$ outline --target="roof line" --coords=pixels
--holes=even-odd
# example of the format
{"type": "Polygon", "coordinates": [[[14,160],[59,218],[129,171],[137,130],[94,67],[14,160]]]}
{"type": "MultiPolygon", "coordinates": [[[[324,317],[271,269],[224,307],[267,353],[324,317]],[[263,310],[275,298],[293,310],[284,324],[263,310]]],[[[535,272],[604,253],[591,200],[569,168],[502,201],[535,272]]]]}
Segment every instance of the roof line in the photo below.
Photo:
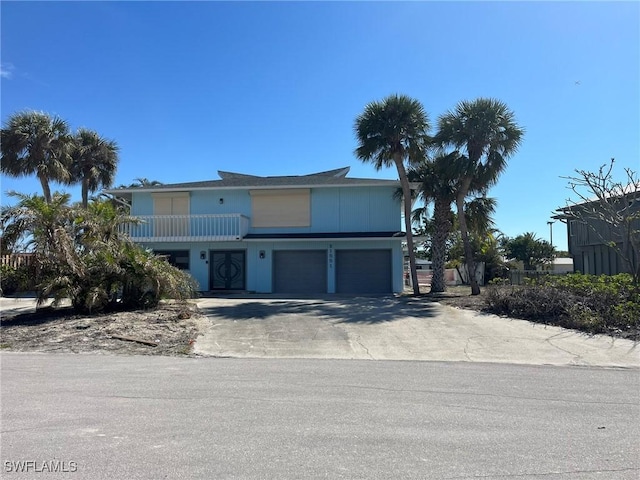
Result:
{"type": "Polygon", "coordinates": [[[284,178],[294,178],[317,177],[319,176],[324,177],[331,177],[344,178],[350,170],[349,166],[341,168],[303,175],[289,175],[262,176],[240,173],[218,170],[218,174],[221,179],[234,179],[251,178],[255,179],[284,178]]]}
{"type": "MultiPolygon", "coordinates": [[[[148,193],[177,191],[175,192],[210,190],[274,190],[308,188],[324,188],[331,187],[348,188],[372,186],[392,186],[392,184],[400,185],[399,180],[377,179],[356,179],[359,180],[368,180],[367,182],[352,184],[325,184],[315,185],[306,183],[287,185],[279,185],[227,186],[216,186],[212,185],[208,186],[190,187],[186,185],[179,187],[172,187],[170,184],[156,187],[135,187],[123,189],[105,189],[104,192],[112,194],[123,193],[143,192],[148,193]]],[[[418,184],[412,184],[411,187],[417,188],[418,184]]]]}

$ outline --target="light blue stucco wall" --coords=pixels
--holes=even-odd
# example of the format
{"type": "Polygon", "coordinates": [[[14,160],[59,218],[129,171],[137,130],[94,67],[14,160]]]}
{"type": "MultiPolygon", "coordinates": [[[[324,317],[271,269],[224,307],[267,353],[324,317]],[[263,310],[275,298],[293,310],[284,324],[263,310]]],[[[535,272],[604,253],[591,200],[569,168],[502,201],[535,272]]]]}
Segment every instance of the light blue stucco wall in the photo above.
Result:
{"type": "Polygon", "coordinates": [[[233,214],[238,213],[249,217],[251,213],[251,199],[248,190],[220,190],[218,191],[197,191],[191,192],[190,204],[191,214],[233,214]],[[219,202],[222,198],[222,203],[219,202]]]}
{"type": "Polygon", "coordinates": [[[132,195],[131,214],[135,216],[138,215],[153,215],[154,211],[153,198],[150,193],[142,193],[134,192],[132,195]]]}
{"type": "MultiPolygon", "coordinates": [[[[392,253],[392,287],[394,292],[398,293],[403,291],[403,258],[400,240],[344,240],[328,241],[253,241],[219,242],[165,243],[149,243],[144,246],[156,250],[190,250],[190,267],[189,272],[197,281],[201,291],[209,290],[209,259],[211,250],[244,250],[246,254],[246,290],[261,293],[271,293],[273,288],[272,282],[273,274],[273,250],[320,250],[333,251],[335,260],[335,251],[347,249],[390,249],[392,253]],[[259,258],[260,251],[264,251],[266,258],[259,258]],[[200,252],[205,252],[205,259],[200,258],[200,252]]],[[[327,290],[330,294],[335,292],[335,261],[328,266],[328,281],[327,290]]]]}
{"type": "MultiPolygon", "coordinates": [[[[395,187],[329,187],[329,188],[311,188],[311,226],[296,228],[250,228],[249,233],[307,233],[332,232],[398,231],[402,230],[401,219],[401,204],[399,199],[394,198],[395,187]]],[[[213,190],[211,191],[193,191],[190,195],[190,213],[194,215],[199,214],[221,214],[238,213],[251,218],[251,198],[248,190],[213,190]]],[[[153,215],[153,199],[151,194],[133,192],[132,215],[153,215]]]]}

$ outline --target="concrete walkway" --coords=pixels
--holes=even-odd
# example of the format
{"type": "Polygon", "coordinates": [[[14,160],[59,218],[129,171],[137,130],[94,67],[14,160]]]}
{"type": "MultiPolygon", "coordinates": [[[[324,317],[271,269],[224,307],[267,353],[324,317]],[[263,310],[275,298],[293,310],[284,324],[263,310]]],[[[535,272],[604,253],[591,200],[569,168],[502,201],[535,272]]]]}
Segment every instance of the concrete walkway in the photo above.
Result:
{"type": "Polygon", "coordinates": [[[199,299],[197,304],[208,318],[200,324],[202,333],[194,345],[196,353],[209,356],[295,358],[369,359],[486,362],[543,365],[574,365],[640,368],[640,345],[634,342],[601,335],[592,336],[570,330],[458,309],[416,298],[406,297],[327,297],[323,299],[294,299],[269,296],[245,296],[241,297],[199,299]]]}

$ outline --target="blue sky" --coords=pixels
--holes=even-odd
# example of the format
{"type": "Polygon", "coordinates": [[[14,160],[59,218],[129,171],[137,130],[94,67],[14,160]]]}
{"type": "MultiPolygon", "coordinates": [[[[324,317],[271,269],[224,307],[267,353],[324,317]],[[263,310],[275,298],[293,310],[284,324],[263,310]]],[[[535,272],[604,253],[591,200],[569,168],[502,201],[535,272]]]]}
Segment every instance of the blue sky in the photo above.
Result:
{"type": "MultiPolygon", "coordinates": [[[[169,183],[217,178],[217,169],[262,175],[293,175],[350,166],[353,177],[397,178],[394,168],[377,172],[354,157],[353,121],[368,102],[399,92],[421,100],[435,125],[438,116],[462,101],[490,95],[507,103],[526,132],[523,144],[490,194],[498,199],[496,226],[511,237],[529,230],[548,240],[550,214],[571,196],[564,178],[576,169],[594,170],[614,156],[620,175],[624,166],[640,170],[640,4],[636,2],[509,3],[461,2],[438,3],[248,2],[1,2],[1,115],[3,124],[11,113],[25,109],[40,110],[66,118],[74,129],[87,126],[118,142],[121,150],[116,184],[129,184],[138,176],[169,183]]],[[[9,189],[40,194],[39,182],[31,178],[17,180],[2,176],[2,204],[9,189]]],[[[565,226],[554,225],[554,245],[566,249],[565,226]]],[[[79,200],[79,189],[70,190],[79,200]]]]}

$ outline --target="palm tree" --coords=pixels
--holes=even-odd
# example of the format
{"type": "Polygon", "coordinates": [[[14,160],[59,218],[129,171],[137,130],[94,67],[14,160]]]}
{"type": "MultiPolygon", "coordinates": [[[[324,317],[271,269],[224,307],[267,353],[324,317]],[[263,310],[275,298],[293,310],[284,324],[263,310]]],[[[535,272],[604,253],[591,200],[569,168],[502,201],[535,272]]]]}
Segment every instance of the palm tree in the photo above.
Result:
{"type": "Polygon", "coordinates": [[[94,198],[83,211],[77,212],[76,223],[83,225],[81,235],[83,244],[88,244],[100,242],[107,243],[114,241],[121,241],[125,236],[123,226],[129,224],[138,224],[142,221],[137,217],[130,216],[128,210],[121,205],[113,202],[109,199],[94,198]]]}
{"type": "Polygon", "coordinates": [[[517,151],[524,133],[524,129],[517,125],[513,112],[501,101],[488,98],[480,98],[473,101],[461,101],[454,110],[446,113],[439,118],[438,129],[435,139],[437,144],[443,148],[452,147],[460,151],[463,155],[458,165],[461,180],[456,197],[456,203],[460,229],[465,251],[465,260],[471,283],[472,295],[479,295],[480,289],[474,275],[475,265],[465,215],[465,199],[474,180],[488,188],[497,182],[498,177],[506,167],[507,159],[517,151]]]}
{"type": "Polygon", "coordinates": [[[172,266],[159,256],[132,241],[125,235],[120,234],[119,225],[136,220],[121,213],[107,202],[92,202],[87,209],[69,206],[69,194],[53,193],[51,202],[46,203],[43,196],[10,192],[9,195],[18,198],[18,203],[3,213],[2,226],[13,224],[15,236],[28,239],[28,244],[35,255],[35,262],[39,277],[36,289],[38,306],[48,299],[53,298],[55,306],[64,299],[70,299],[73,306],[79,311],[99,311],[112,306],[124,306],[135,308],[154,306],[164,296],[175,298],[190,298],[196,290],[196,284],[188,274],[172,266]]]}
{"type": "MultiPolygon", "coordinates": [[[[436,293],[444,292],[446,288],[444,274],[446,255],[446,242],[453,225],[451,205],[455,200],[456,192],[456,179],[451,177],[449,165],[457,152],[439,155],[409,170],[408,174],[410,181],[420,182],[420,196],[426,204],[433,202],[433,212],[431,226],[431,256],[433,272],[430,293],[436,293]]],[[[423,217],[427,212],[426,206],[413,212],[423,217]]]]}
{"type": "MultiPolygon", "coordinates": [[[[50,201],[46,201],[44,197],[36,194],[29,195],[11,191],[8,196],[18,198],[17,204],[8,208],[3,217],[3,227],[12,229],[12,233],[17,239],[21,237],[26,239],[26,249],[44,257],[60,257],[69,252],[69,243],[70,231],[73,221],[69,204],[70,194],[54,192],[50,201]]],[[[69,259],[65,257],[66,263],[71,263],[69,259]]]]}
{"type": "MultiPolygon", "coordinates": [[[[465,202],[465,219],[468,229],[470,244],[474,261],[479,260],[486,262],[494,262],[495,259],[490,258],[486,255],[489,247],[493,246],[493,239],[499,231],[494,228],[493,216],[497,202],[495,198],[486,197],[484,192],[475,196],[471,195],[465,202]]],[[[454,230],[449,247],[448,256],[449,260],[455,263],[465,265],[466,261],[465,249],[460,232],[458,215],[454,215],[454,230]]],[[[459,270],[456,266],[461,279],[465,278],[464,273],[459,270]]],[[[470,284],[471,279],[467,276],[470,284]]]]}
{"type": "Polygon", "coordinates": [[[417,163],[424,158],[429,140],[427,133],[430,127],[427,114],[420,102],[407,96],[395,94],[387,97],[382,100],[369,103],[355,121],[354,129],[359,144],[355,151],[355,156],[364,162],[372,162],[377,171],[384,167],[396,166],[402,189],[404,209],[405,226],[413,292],[419,295],[419,288],[416,270],[411,217],[411,189],[405,168],[405,163],[417,163]]]}
{"type": "Polygon", "coordinates": [[[44,198],[47,203],[51,203],[50,181],[68,182],[70,178],[69,165],[69,144],[71,139],[67,122],[57,117],[52,117],[45,113],[32,111],[24,111],[12,115],[2,129],[0,135],[1,159],[0,164],[2,173],[16,177],[36,175],[42,186],[44,198]]]}
{"type": "MultiPolygon", "coordinates": [[[[121,209],[124,208],[123,213],[129,214],[131,205],[129,200],[116,194],[102,192],[96,197],[99,200],[105,199],[112,203],[114,207],[121,209]]],[[[122,184],[118,185],[115,189],[125,189],[143,187],[147,187],[163,185],[162,182],[155,180],[150,180],[145,177],[135,178],[133,183],[128,185],[122,184]]]]}
{"type": "Polygon", "coordinates": [[[150,180],[145,177],[141,177],[143,178],[135,178],[133,183],[128,186],[123,188],[145,187],[163,185],[163,183],[159,181],[155,180],[150,180]]]}
{"type": "Polygon", "coordinates": [[[118,161],[118,147],[116,142],[102,138],[97,132],[86,129],[79,129],[74,137],[74,141],[71,155],[72,161],[70,182],[81,182],[82,207],[87,209],[89,192],[95,192],[101,187],[108,187],[112,185],[118,161]]]}
{"type": "MultiPolygon", "coordinates": [[[[444,292],[446,288],[444,274],[447,250],[447,243],[454,225],[457,221],[450,207],[455,203],[461,179],[458,166],[462,156],[457,150],[449,153],[441,153],[408,171],[409,180],[420,183],[420,196],[426,204],[433,203],[433,210],[432,219],[430,223],[431,251],[433,273],[430,293],[439,293],[444,292]]],[[[474,180],[470,185],[469,194],[465,200],[466,223],[471,231],[485,232],[492,225],[491,216],[495,208],[495,200],[485,196],[486,192],[483,185],[474,180]]],[[[426,206],[414,211],[414,215],[424,218],[427,214],[426,206]]]]}

